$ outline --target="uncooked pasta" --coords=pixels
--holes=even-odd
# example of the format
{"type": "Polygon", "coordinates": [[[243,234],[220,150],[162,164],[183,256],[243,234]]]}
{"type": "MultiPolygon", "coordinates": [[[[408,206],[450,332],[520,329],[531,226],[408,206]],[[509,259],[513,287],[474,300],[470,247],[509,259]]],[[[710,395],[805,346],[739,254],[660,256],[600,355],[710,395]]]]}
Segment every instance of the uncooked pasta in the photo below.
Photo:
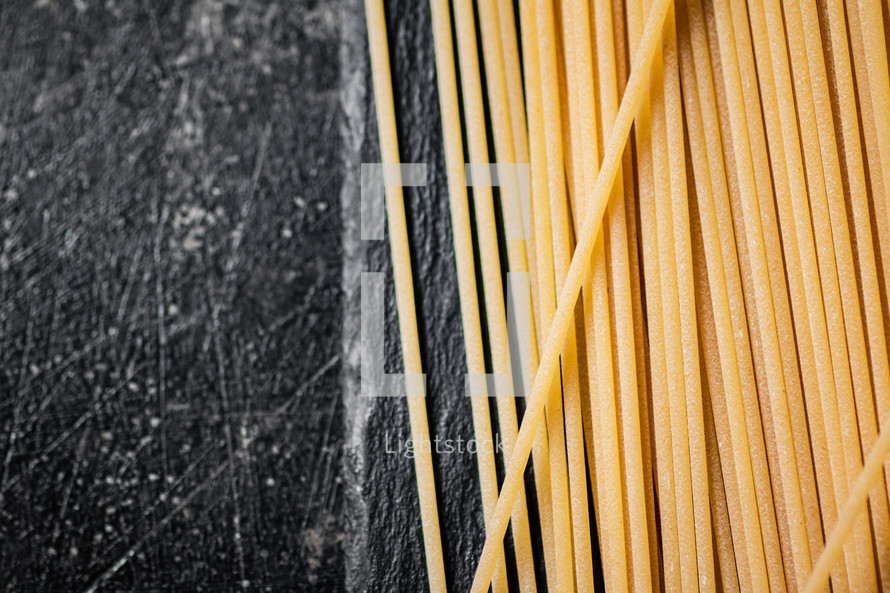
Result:
{"type": "MultiPolygon", "coordinates": [[[[874,0],[430,0],[436,77],[397,85],[437,85],[469,398],[476,442],[503,441],[503,450],[481,446],[476,453],[485,544],[472,556],[473,593],[546,590],[608,593],[890,591],[890,371],[886,329],[890,320],[890,82],[887,56],[888,8],[874,0]],[[528,302],[528,315],[509,315],[510,303],[528,302]]],[[[385,194],[404,372],[409,383],[423,372],[413,285],[425,279],[413,270],[402,190],[388,183],[385,194]]],[[[365,0],[382,163],[401,163],[383,0],[365,0]]],[[[446,591],[446,567],[469,560],[444,553],[436,497],[449,496],[448,485],[435,485],[434,452],[420,448],[414,462],[429,591],[446,591]]],[[[431,423],[424,398],[407,397],[413,440],[429,440],[431,423]]]]}

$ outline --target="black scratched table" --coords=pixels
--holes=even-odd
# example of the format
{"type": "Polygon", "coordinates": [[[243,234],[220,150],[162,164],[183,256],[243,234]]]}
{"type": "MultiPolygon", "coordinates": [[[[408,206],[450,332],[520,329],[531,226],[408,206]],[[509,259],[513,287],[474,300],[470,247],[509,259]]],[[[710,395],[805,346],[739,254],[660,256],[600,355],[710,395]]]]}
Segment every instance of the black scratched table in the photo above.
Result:
{"type": "MultiPolygon", "coordinates": [[[[425,591],[426,580],[413,461],[390,450],[394,441],[410,437],[405,400],[362,397],[358,380],[360,272],[387,272],[387,370],[401,370],[387,242],[361,242],[357,225],[360,163],[379,161],[362,2],[358,0],[104,0],[15,0],[0,5],[0,590],[29,592],[280,591],[425,591]]],[[[431,430],[448,438],[472,436],[469,402],[463,395],[464,358],[445,178],[428,2],[400,0],[386,3],[403,161],[428,163],[428,186],[406,191],[431,430]]],[[[472,454],[435,456],[447,575],[452,591],[467,590],[484,540],[477,472],[472,454]]]]}

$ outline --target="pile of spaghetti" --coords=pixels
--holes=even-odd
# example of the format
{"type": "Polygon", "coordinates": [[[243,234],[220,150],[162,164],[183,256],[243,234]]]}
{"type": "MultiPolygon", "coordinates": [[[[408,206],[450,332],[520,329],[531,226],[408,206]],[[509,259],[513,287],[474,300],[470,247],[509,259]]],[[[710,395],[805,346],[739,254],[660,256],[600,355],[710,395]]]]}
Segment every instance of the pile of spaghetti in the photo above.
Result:
{"type": "MultiPolygon", "coordinates": [[[[465,349],[476,441],[491,441],[493,402],[506,452],[504,478],[499,484],[493,448],[480,446],[477,458],[486,531],[472,592],[508,591],[504,539],[509,526],[521,592],[545,588],[536,578],[530,521],[540,525],[547,591],[594,591],[594,548],[598,548],[607,593],[657,591],[890,591],[890,485],[884,472],[890,446],[890,375],[886,328],[890,327],[890,97],[888,4],[870,0],[519,0],[430,0],[465,349]],[[505,302],[531,299],[526,355],[511,358],[505,302]],[[487,353],[495,377],[508,377],[517,364],[529,370],[521,424],[508,380],[485,382],[487,353]],[[493,200],[491,183],[468,183],[468,170],[494,162],[521,165],[499,170],[500,200],[493,200]],[[528,505],[523,474],[532,462],[537,505],[528,505]],[[521,282],[504,283],[507,271],[529,279],[524,296],[521,282]],[[529,183],[523,206],[523,170],[529,183]]],[[[422,374],[403,197],[398,181],[387,180],[386,200],[405,374],[422,374]]],[[[399,163],[383,0],[365,0],[382,163],[399,163]]],[[[420,449],[415,462],[430,591],[446,591],[431,452],[420,449]]],[[[424,398],[407,397],[414,440],[430,439],[424,398]]]]}

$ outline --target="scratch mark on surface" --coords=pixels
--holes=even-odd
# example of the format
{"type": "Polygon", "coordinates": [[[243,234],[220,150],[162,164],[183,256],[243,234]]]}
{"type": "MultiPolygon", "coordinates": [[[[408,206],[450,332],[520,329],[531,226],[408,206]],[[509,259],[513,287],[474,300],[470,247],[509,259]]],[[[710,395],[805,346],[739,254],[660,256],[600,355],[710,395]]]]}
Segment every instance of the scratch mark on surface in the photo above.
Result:
{"type": "MultiPolygon", "coordinates": [[[[38,372],[30,377],[30,381],[27,387],[18,395],[22,396],[29,391],[30,387],[34,380],[40,377],[47,372],[59,373],[67,369],[75,362],[79,360],[85,356],[98,346],[102,345],[110,339],[109,335],[105,334],[97,337],[79,349],[72,353],[58,365],[53,367],[43,366],[39,367],[38,372]]],[[[36,417],[51,403],[51,397],[42,402],[32,422],[36,422],[36,417]]]]}
{"type": "Polygon", "coordinates": [[[282,404],[269,416],[274,419],[285,413],[290,406],[304,395],[308,389],[340,360],[340,354],[333,356],[297,389],[292,397],[287,401],[282,404]]]}
{"type": "Polygon", "coordinates": [[[131,263],[124,289],[122,292],[116,318],[118,325],[122,322],[126,311],[126,307],[129,299],[138,269],[142,259],[143,248],[141,243],[131,263]]]}
{"type": "Polygon", "coordinates": [[[82,435],[77,447],[73,468],[64,492],[59,514],[53,532],[53,542],[55,543],[60,535],[61,531],[61,524],[67,512],[68,505],[73,487],[81,467],[90,433],[90,430],[86,430],[82,435]]]}
{"type": "Polygon", "coordinates": [[[197,495],[201,492],[227,468],[229,464],[223,464],[217,468],[213,474],[203,483],[193,490],[160,521],[140,538],[113,564],[98,577],[93,582],[83,593],[95,593],[104,583],[118,572],[149,540],[169,523],[173,517],[187,507],[197,495]]]}
{"type": "Polygon", "coordinates": [[[20,428],[21,413],[25,402],[24,394],[22,391],[22,387],[25,383],[30,353],[33,343],[33,332],[34,322],[29,308],[27,315],[28,320],[26,332],[26,342],[19,374],[17,392],[17,400],[15,404],[12,425],[9,436],[7,451],[4,460],[2,476],[0,480],[0,504],[2,504],[2,493],[5,491],[9,476],[9,470],[16,446],[16,441],[20,428]]]}
{"type": "Polygon", "coordinates": [[[220,338],[219,306],[214,304],[212,321],[213,339],[217,362],[220,394],[224,418],[224,431],[228,461],[229,477],[233,500],[234,514],[233,522],[236,551],[238,556],[239,572],[241,583],[245,583],[245,571],[244,554],[241,530],[241,507],[238,486],[235,474],[235,461],[234,448],[229,409],[228,392],[225,374],[225,363],[220,338]]]}
{"type": "Polygon", "coordinates": [[[165,205],[161,207],[161,193],[158,192],[152,204],[153,216],[156,227],[153,255],[155,268],[155,283],[157,319],[158,351],[158,399],[161,439],[161,450],[163,477],[166,482],[169,473],[169,459],[167,445],[166,406],[166,355],[165,304],[162,268],[161,247],[163,236],[163,230],[169,214],[169,208],[165,205]]]}
{"type": "Polygon", "coordinates": [[[239,220],[233,233],[233,242],[230,256],[225,265],[225,277],[224,282],[226,286],[230,286],[234,270],[239,260],[241,243],[243,239],[246,222],[251,212],[255,195],[267,152],[271,136],[271,121],[265,126],[261,142],[259,146],[254,168],[250,181],[250,185],[245,199],[242,203],[239,215],[239,220]]]}
{"type": "MultiPolygon", "coordinates": [[[[223,440],[219,439],[214,443],[206,447],[196,459],[185,468],[181,475],[145,509],[140,517],[141,521],[147,521],[155,512],[158,507],[169,500],[175,491],[180,488],[188,477],[197,470],[201,463],[209,457],[212,452],[225,446],[223,440]]],[[[215,468],[213,472],[185,496],[189,497],[194,490],[205,488],[229,466],[228,459],[215,468]]],[[[108,547],[110,550],[126,537],[131,535],[138,528],[134,526],[124,531],[111,540],[108,547]]]]}
{"type": "MultiPolygon", "coordinates": [[[[317,460],[313,477],[309,500],[302,525],[302,529],[305,530],[312,515],[312,511],[317,493],[322,466],[327,465],[326,476],[330,466],[331,460],[334,457],[328,449],[328,444],[337,405],[339,402],[339,398],[332,398],[331,404],[329,409],[328,420],[325,430],[318,460],[317,460]],[[327,463],[324,463],[327,458],[327,463]]],[[[327,491],[323,500],[327,498],[327,491]]]]}
{"type": "MultiPolygon", "coordinates": [[[[171,519],[227,470],[233,468],[234,457],[230,456],[218,466],[206,479],[187,494],[180,503],[148,532],[139,539],[113,564],[107,569],[86,589],[84,593],[96,593],[99,587],[118,572],[148,541],[169,523],[171,519]]],[[[341,357],[337,354],[333,356],[295,391],[294,395],[268,415],[269,421],[262,432],[274,429],[277,425],[275,421],[286,412],[293,403],[298,400],[325,374],[338,363],[341,357]]],[[[223,446],[223,442],[218,441],[213,445],[209,445],[186,469],[178,480],[164,493],[155,500],[154,504],[143,513],[143,519],[147,519],[161,502],[165,501],[216,447],[223,446]]],[[[231,437],[230,430],[227,437],[231,437]]],[[[242,577],[242,583],[246,582],[242,577]]],[[[237,501],[237,490],[235,496],[237,501]]]]}
{"type": "Polygon", "coordinates": [[[160,55],[160,61],[161,67],[167,79],[172,79],[172,73],[169,67],[165,51],[158,21],[157,14],[154,8],[152,0],[146,0],[142,3],[145,9],[149,14],[152,34],[155,40],[156,47],[160,55]]]}
{"type": "Polygon", "coordinates": [[[106,399],[121,391],[126,384],[134,377],[138,370],[131,370],[128,376],[111,389],[105,391],[97,400],[93,407],[81,416],[70,428],[60,435],[38,454],[34,456],[25,469],[13,477],[0,488],[0,505],[3,501],[3,495],[24,477],[28,475],[42,462],[48,459],[50,454],[54,452],[57,448],[80,429],[85,423],[99,412],[106,399]]]}

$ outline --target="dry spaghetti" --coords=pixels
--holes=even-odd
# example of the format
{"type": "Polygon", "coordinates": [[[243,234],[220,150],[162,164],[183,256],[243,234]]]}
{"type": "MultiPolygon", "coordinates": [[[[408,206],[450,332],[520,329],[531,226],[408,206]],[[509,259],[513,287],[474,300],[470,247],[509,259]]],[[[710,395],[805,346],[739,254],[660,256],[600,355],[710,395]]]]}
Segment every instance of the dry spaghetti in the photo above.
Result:
{"type": "MultiPolygon", "coordinates": [[[[887,57],[890,16],[879,0],[519,0],[517,9],[510,0],[431,0],[436,67],[472,415],[478,442],[504,439],[504,456],[481,452],[476,456],[486,534],[471,591],[510,591],[509,567],[514,566],[519,591],[593,591],[600,576],[608,593],[659,591],[890,591],[890,369],[886,329],[890,320],[890,81],[887,57]],[[528,274],[532,313],[517,334],[527,348],[511,354],[506,303],[530,297],[505,281],[505,272],[528,274]],[[499,190],[474,182],[470,207],[464,159],[475,168],[493,161],[520,167],[498,169],[499,190]],[[515,368],[527,373],[523,415],[507,392],[515,368]],[[535,496],[526,497],[524,476],[532,452],[535,496]],[[522,204],[520,171],[530,171],[528,203],[522,204]],[[497,395],[498,434],[494,432],[488,395],[497,395]],[[493,394],[485,387],[486,356],[495,374],[493,394]]],[[[400,188],[387,187],[386,194],[404,367],[409,378],[422,372],[405,216],[400,188]]],[[[372,68],[383,163],[399,163],[383,0],[366,0],[372,68]]],[[[415,460],[430,591],[444,591],[446,559],[438,523],[432,455],[420,453],[415,460]]],[[[425,400],[408,398],[413,438],[430,439],[425,400]]]]}

